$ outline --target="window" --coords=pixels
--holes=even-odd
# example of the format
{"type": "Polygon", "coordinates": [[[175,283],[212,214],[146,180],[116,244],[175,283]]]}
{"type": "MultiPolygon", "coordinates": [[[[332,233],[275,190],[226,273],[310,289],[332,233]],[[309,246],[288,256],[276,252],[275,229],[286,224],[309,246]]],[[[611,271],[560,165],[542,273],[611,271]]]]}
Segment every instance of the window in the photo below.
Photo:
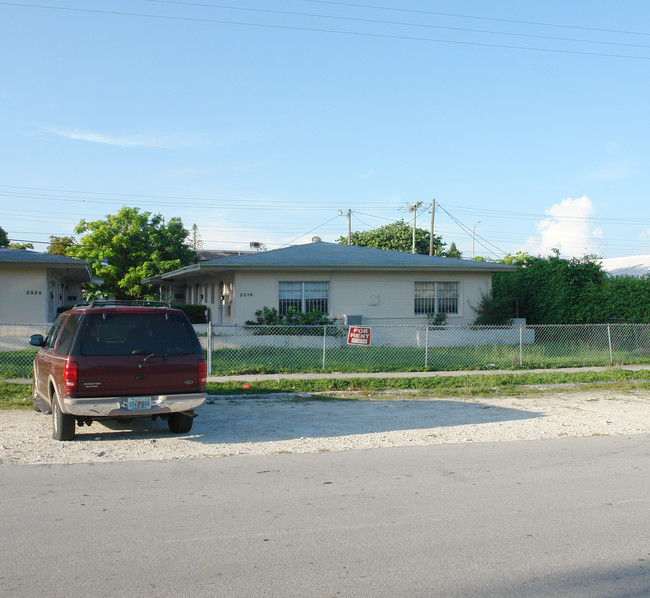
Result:
{"type": "Polygon", "coordinates": [[[285,315],[288,311],[292,307],[299,311],[306,313],[317,310],[325,314],[329,314],[328,295],[328,282],[279,282],[279,311],[280,315],[285,315]]]}
{"type": "Polygon", "coordinates": [[[67,315],[63,315],[58,317],[53,326],[50,330],[45,340],[45,348],[53,349],[60,331],[68,316],[67,315]]]}
{"type": "Polygon", "coordinates": [[[414,285],[414,313],[417,314],[443,313],[448,314],[459,314],[459,282],[418,282],[416,281],[414,285]]]}
{"type": "Polygon", "coordinates": [[[195,352],[194,340],[183,315],[162,313],[117,313],[113,314],[88,314],[85,318],[81,338],[80,354],[87,356],[118,356],[155,354],[166,355],[185,355],[195,352]]]}
{"type": "Polygon", "coordinates": [[[74,314],[69,316],[64,326],[60,335],[56,350],[56,354],[67,355],[69,352],[79,324],[80,314],[74,314]]]}

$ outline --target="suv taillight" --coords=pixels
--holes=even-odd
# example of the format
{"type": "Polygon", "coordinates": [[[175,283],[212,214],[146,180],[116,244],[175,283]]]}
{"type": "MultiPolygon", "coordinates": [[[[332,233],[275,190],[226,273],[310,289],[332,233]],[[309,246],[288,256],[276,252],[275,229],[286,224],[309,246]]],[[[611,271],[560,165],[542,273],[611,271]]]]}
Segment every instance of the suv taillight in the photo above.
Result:
{"type": "Polygon", "coordinates": [[[198,381],[199,391],[204,391],[207,378],[207,364],[205,359],[200,359],[198,362],[198,381]]]}
{"type": "Polygon", "coordinates": [[[63,379],[66,390],[68,396],[71,396],[75,392],[77,388],[78,372],[77,363],[75,362],[66,361],[64,365],[63,374],[63,379]]]}

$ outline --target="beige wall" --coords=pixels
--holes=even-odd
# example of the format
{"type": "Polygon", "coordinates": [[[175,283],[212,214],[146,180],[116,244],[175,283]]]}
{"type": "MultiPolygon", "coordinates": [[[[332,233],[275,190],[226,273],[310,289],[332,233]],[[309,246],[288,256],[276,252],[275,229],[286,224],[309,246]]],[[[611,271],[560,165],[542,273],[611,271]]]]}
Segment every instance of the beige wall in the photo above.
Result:
{"type": "Polygon", "coordinates": [[[471,306],[478,306],[481,299],[481,292],[486,293],[491,289],[491,273],[451,273],[411,272],[325,272],[300,271],[294,272],[256,272],[236,274],[234,293],[234,307],[231,320],[223,322],[240,324],[255,318],[255,311],[265,306],[278,307],[278,281],[324,281],[330,283],[329,298],[330,316],[337,318],[340,323],[344,323],[344,315],[363,315],[365,322],[379,324],[402,324],[421,323],[427,320],[425,315],[414,315],[414,281],[460,282],[459,315],[448,315],[448,323],[458,325],[472,323],[476,316],[471,306]]]}
{"type": "Polygon", "coordinates": [[[0,267],[0,323],[40,323],[53,322],[57,314],[57,308],[63,305],[71,305],[82,301],[81,282],[68,282],[57,270],[48,270],[43,267],[20,268],[12,267],[0,267]]]}
{"type": "Polygon", "coordinates": [[[19,269],[12,267],[0,267],[0,323],[42,323],[47,321],[47,311],[48,293],[47,278],[45,269],[19,269]]]}
{"type": "MultiPolygon", "coordinates": [[[[460,282],[459,315],[448,315],[447,323],[451,325],[471,324],[477,316],[471,306],[478,306],[482,295],[490,291],[492,277],[491,273],[476,273],[388,272],[277,271],[259,272],[216,273],[187,280],[187,303],[206,304],[210,311],[210,320],[216,324],[243,324],[248,320],[255,320],[255,311],[265,307],[278,307],[278,281],[317,281],[329,283],[329,296],[330,316],[343,325],[345,315],[363,315],[365,324],[418,324],[427,321],[426,315],[414,315],[414,281],[460,282]]],[[[175,289],[182,287],[176,282],[175,289]]]]}
{"type": "Polygon", "coordinates": [[[373,272],[335,273],[331,280],[330,295],[330,306],[333,316],[344,322],[344,315],[363,315],[365,323],[386,324],[415,324],[426,322],[427,315],[414,315],[414,282],[419,281],[444,282],[459,282],[459,314],[448,314],[447,323],[453,325],[471,324],[477,315],[470,305],[477,306],[481,299],[481,292],[486,293],[491,287],[491,274],[475,273],[435,273],[427,272],[373,272]]]}

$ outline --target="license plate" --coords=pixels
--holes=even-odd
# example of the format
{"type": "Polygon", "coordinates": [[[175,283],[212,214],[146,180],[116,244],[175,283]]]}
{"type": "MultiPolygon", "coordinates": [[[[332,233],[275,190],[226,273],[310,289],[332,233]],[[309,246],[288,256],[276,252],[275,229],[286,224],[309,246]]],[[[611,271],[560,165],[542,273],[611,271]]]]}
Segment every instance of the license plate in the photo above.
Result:
{"type": "Polygon", "coordinates": [[[151,397],[129,397],[128,399],[127,406],[128,410],[146,410],[151,409],[151,397]]]}

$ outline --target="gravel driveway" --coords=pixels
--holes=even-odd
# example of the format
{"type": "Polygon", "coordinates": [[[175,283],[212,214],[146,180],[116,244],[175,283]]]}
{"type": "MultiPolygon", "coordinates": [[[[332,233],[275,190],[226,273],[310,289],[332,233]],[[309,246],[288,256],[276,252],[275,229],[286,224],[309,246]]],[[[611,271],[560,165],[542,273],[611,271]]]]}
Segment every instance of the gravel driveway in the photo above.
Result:
{"type": "Polygon", "coordinates": [[[0,465],[99,462],[134,460],[154,460],[354,450],[389,447],[471,442],[493,442],[607,435],[650,434],[650,391],[592,391],[586,392],[557,392],[519,397],[477,398],[434,398],[412,393],[332,393],[316,395],[284,394],[256,396],[212,397],[199,411],[190,435],[172,435],[163,421],[135,420],[129,424],[99,423],[77,429],[77,439],[71,443],[51,440],[51,417],[31,411],[0,411],[0,465]]]}

